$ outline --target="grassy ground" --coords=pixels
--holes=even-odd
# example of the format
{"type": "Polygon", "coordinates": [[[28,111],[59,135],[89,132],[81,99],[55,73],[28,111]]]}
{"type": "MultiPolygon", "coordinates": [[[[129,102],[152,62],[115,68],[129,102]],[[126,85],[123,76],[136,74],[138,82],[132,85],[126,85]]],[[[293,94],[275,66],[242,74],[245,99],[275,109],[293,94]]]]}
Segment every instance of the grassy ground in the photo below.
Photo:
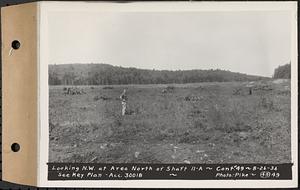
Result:
{"type": "Polygon", "coordinates": [[[118,98],[125,86],[116,86],[106,89],[101,86],[81,86],[86,94],[70,95],[63,95],[63,86],[50,86],[49,97],[49,117],[50,139],[49,162],[77,162],[148,163],[277,163],[291,162],[290,138],[291,131],[290,122],[290,81],[259,81],[254,83],[251,96],[245,83],[205,83],[173,85],[127,85],[129,115],[121,116],[121,103],[118,98]]]}

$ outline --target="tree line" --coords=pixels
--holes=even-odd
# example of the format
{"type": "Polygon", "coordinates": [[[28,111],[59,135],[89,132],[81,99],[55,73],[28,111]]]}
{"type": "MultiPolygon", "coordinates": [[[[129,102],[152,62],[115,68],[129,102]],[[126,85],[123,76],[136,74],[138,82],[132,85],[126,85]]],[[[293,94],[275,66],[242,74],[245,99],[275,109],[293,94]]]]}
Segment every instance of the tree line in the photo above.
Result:
{"type": "Polygon", "coordinates": [[[119,67],[106,64],[63,64],[59,65],[49,65],[49,85],[102,85],[125,84],[153,84],[182,83],[211,82],[245,81],[260,80],[267,77],[254,76],[240,73],[217,69],[203,70],[179,70],[175,71],[165,70],[155,70],[131,68],[119,67]]]}
{"type": "Polygon", "coordinates": [[[289,62],[289,63],[278,67],[275,69],[273,77],[274,78],[279,79],[277,78],[290,79],[291,77],[291,62],[289,62]]]}

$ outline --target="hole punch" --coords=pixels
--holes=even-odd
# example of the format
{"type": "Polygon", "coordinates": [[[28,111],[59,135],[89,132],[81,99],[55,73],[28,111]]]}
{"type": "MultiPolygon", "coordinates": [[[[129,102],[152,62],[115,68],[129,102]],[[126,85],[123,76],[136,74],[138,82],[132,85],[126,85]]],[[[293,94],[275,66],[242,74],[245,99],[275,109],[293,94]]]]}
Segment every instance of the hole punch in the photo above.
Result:
{"type": "Polygon", "coordinates": [[[20,145],[17,143],[13,143],[11,146],[11,150],[14,152],[18,152],[20,149],[20,145]]]}
{"type": "Polygon", "coordinates": [[[15,50],[19,49],[21,45],[21,44],[18,40],[14,40],[11,45],[11,47],[15,50]]]}

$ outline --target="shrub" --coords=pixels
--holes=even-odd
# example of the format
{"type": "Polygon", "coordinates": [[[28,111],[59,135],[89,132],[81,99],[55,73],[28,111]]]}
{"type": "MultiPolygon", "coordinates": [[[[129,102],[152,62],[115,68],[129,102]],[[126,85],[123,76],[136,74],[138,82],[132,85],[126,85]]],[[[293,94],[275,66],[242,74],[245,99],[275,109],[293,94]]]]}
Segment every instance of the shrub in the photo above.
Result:
{"type": "Polygon", "coordinates": [[[170,91],[175,90],[175,87],[173,86],[167,86],[166,90],[170,91]]]}
{"type": "Polygon", "coordinates": [[[274,101],[271,99],[264,96],[260,96],[259,102],[259,106],[260,106],[270,111],[275,110],[275,108],[274,101]]]}
{"type": "Polygon", "coordinates": [[[113,87],[111,86],[107,86],[103,87],[103,89],[113,89],[113,87]]]}
{"type": "Polygon", "coordinates": [[[50,133],[58,126],[56,123],[56,125],[51,122],[49,122],[49,129],[50,133]]]}
{"type": "Polygon", "coordinates": [[[199,119],[198,119],[194,121],[194,127],[200,129],[206,130],[207,128],[207,126],[199,119]]]}
{"type": "Polygon", "coordinates": [[[239,104],[229,106],[226,108],[221,109],[216,106],[212,106],[209,108],[208,115],[209,121],[213,127],[217,130],[228,133],[246,131],[252,130],[250,129],[252,128],[244,123],[244,119],[242,115],[242,110],[244,110],[243,106],[239,104]]]}
{"type": "Polygon", "coordinates": [[[105,100],[110,100],[113,98],[108,97],[104,95],[105,96],[96,96],[93,98],[95,102],[96,101],[97,101],[101,99],[102,100],[107,101],[105,100]]]}

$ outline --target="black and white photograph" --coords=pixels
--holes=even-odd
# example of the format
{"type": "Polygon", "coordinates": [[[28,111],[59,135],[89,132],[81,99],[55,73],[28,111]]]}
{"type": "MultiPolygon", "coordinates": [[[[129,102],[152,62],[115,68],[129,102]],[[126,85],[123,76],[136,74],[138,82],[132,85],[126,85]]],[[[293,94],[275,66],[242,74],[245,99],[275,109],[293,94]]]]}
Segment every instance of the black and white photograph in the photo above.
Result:
{"type": "Polygon", "coordinates": [[[49,162],[56,163],[143,163],[156,164],[171,163],[182,164],[267,163],[272,164],[291,163],[291,83],[292,47],[291,14],[287,11],[256,11],[249,11],[130,11],[116,12],[94,11],[88,12],[78,11],[52,12],[48,14],[48,45],[49,125],[49,162]]]}

